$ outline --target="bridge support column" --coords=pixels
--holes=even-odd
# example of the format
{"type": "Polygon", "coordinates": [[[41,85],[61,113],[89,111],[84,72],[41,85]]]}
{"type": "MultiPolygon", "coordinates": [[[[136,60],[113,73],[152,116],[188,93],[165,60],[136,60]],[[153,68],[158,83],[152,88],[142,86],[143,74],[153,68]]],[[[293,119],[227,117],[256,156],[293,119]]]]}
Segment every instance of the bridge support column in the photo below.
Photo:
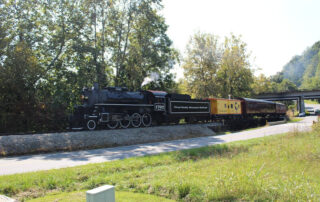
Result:
{"type": "Polygon", "coordinates": [[[301,113],[305,112],[305,111],[304,96],[300,96],[298,99],[298,103],[299,113],[301,113]]]}

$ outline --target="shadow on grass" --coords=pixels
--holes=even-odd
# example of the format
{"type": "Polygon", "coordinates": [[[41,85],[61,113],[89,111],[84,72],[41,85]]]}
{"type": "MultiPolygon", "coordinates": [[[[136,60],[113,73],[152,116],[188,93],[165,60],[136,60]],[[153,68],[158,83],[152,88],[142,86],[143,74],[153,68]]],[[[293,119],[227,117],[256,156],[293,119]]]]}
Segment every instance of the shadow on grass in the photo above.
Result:
{"type": "Polygon", "coordinates": [[[180,151],[176,152],[175,157],[176,160],[181,162],[184,161],[192,160],[194,161],[203,159],[211,157],[233,157],[239,154],[244,152],[248,152],[251,145],[239,145],[235,146],[231,145],[231,146],[223,144],[218,144],[212,146],[200,148],[185,150],[180,151]]]}

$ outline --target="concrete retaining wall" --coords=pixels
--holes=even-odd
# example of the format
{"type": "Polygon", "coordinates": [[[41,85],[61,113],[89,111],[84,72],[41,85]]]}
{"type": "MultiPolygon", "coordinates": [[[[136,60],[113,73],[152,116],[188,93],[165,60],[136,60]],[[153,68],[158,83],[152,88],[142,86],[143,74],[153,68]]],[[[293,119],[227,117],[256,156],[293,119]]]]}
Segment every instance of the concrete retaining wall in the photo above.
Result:
{"type": "Polygon", "coordinates": [[[89,149],[120,146],[137,144],[155,142],[204,136],[210,136],[216,134],[210,129],[216,125],[212,123],[208,124],[181,125],[169,126],[161,126],[146,128],[136,128],[112,130],[88,131],[57,133],[22,135],[0,136],[0,156],[17,155],[43,152],[66,151],[89,149]]]}
{"type": "Polygon", "coordinates": [[[265,125],[271,126],[276,125],[283,124],[287,123],[287,120],[283,120],[281,121],[267,122],[267,124],[265,125]]]}

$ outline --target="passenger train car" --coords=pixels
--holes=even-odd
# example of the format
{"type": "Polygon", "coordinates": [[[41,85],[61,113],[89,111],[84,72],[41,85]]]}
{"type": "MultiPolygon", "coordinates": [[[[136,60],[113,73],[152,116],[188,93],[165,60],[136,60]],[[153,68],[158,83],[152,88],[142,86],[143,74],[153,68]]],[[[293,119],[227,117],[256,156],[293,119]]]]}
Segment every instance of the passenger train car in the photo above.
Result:
{"type": "Polygon", "coordinates": [[[191,99],[191,95],[179,94],[173,94],[162,91],[147,91],[129,92],[126,88],[116,87],[100,88],[96,83],[92,89],[84,88],[81,95],[82,104],[75,107],[72,115],[70,119],[71,128],[80,128],[84,127],[90,130],[94,130],[99,126],[104,126],[113,129],[117,128],[140,127],[148,127],[152,125],[165,124],[173,123],[178,124],[182,118],[188,123],[203,122],[222,120],[244,120],[255,117],[272,118],[278,118],[286,115],[286,107],[284,104],[254,99],[245,98],[231,99],[214,98],[198,99],[191,99]]]}
{"type": "Polygon", "coordinates": [[[231,119],[240,118],[242,114],[241,101],[241,100],[232,99],[214,98],[208,98],[208,99],[210,102],[211,109],[210,112],[210,118],[213,119],[231,119]]]}

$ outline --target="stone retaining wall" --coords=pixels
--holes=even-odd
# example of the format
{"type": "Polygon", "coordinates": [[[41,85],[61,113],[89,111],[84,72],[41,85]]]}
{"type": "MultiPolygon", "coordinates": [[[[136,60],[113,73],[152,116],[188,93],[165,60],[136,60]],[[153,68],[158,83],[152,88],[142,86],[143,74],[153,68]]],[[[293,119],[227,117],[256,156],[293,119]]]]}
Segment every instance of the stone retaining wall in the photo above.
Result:
{"type": "Polygon", "coordinates": [[[169,126],[161,126],[146,128],[136,128],[112,130],[88,131],[71,132],[42,134],[22,135],[0,136],[0,156],[17,155],[43,152],[66,151],[111,147],[137,144],[164,141],[205,136],[210,136],[216,134],[210,129],[216,125],[211,123],[209,124],[179,125],[169,126]]]}

